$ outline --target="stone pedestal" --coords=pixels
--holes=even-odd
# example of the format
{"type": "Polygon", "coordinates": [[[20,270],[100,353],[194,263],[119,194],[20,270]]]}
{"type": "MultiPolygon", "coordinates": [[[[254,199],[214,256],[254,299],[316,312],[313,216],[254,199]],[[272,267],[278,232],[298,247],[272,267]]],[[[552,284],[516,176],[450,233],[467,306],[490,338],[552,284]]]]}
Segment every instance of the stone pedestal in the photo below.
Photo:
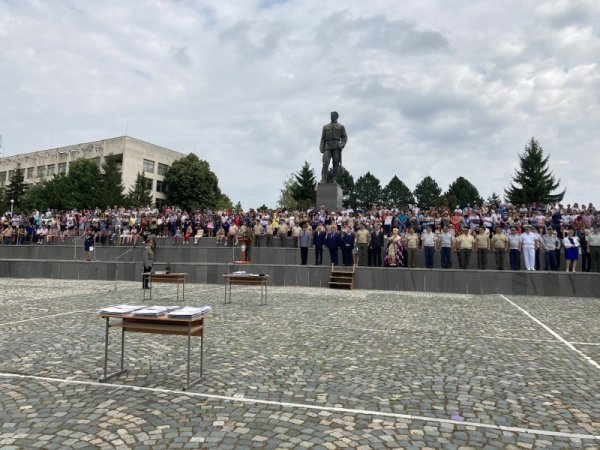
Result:
{"type": "Polygon", "coordinates": [[[323,205],[327,211],[334,211],[342,208],[342,188],[338,184],[334,183],[319,183],[317,186],[317,208],[319,208],[323,205]]]}

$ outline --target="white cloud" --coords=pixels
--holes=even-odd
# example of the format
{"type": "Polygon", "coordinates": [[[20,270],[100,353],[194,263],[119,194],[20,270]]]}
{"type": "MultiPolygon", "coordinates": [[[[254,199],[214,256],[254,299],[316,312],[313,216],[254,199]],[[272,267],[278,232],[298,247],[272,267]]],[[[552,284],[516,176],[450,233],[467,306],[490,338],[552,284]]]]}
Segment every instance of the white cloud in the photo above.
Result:
{"type": "Polygon", "coordinates": [[[597,150],[599,113],[600,6],[594,0],[533,2],[451,1],[428,0],[406,4],[391,0],[370,2],[257,0],[253,2],[217,2],[140,0],[133,2],[0,2],[0,95],[3,100],[0,121],[6,155],[30,151],[55,146],[123,135],[127,126],[130,135],[187,153],[194,150],[210,163],[227,195],[246,206],[275,205],[283,180],[306,160],[320,173],[319,133],[331,110],[338,110],[350,136],[343,163],[356,178],[370,170],[384,185],[396,174],[412,189],[425,175],[431,175],[444,190],[457,176],[465,176],[486,196],[508,186],[520,153],[531,136],[535,136],[550,155],[551,169],[562,182],[570,201],[597,201],[600,189],[581,175],[600,162],[597,150]]]}

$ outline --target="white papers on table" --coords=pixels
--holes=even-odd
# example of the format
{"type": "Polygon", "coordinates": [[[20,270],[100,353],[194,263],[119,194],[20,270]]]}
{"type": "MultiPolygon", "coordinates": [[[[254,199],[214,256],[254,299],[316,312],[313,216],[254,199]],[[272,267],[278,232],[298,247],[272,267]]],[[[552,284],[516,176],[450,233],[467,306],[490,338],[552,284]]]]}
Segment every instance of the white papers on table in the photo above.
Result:
{"type": "Polygon", "coordinates": [[[169,318],[190,318],[209,313],[213,310],[210,306],[199,307],[195,307],[185,306],[172,311],[167,314],[169,318]]]}
{"type": "Polygon", "coordinates": [[[134,311],[145,307],[145,305],[131,305],[124,304],[120,305],[111,306],[103,308],[98,311],[99,314],[112,315],[123,315],[128,314],[134,311]]]}
{"type": "Polygon", "coordinates": [[[145,307],[134,311],[131,313],[135,316],[157,317],[161,316],[174,309],[179,308],[179,306],[160,306],[157,305],[153,306],[145,307]]]}
{"type": "Polygon", "coordinates": [[[246,275],[246,271],[235,271],[237,272],[233,272],[232,275],[246,275]]]}

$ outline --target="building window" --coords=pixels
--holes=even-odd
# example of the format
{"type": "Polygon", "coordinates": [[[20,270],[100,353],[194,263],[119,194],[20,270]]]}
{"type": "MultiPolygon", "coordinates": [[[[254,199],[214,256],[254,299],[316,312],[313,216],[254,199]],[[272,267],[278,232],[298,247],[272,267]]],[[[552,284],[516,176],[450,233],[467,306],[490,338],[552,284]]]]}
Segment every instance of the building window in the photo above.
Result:
{"type": "Polygon", "coordinates": [[[58,174],[66,174],[67,170],[67,163],[65,162],[58,164],[58,174]]]}
{"type": "Polygon", "coordinates": [[[164,176],[168,172],[169,166],[165,164],[159,163],[158,164],[158,172],[157,170],[158,175],[160,175],[164,176]]]}
{"type": "Polygon", "coordinates": [[[164,181],[158,180],[156,182],[156,191],[160,193],[166,193],[166,184],[164,181]]]}
{"type": "Polygon", "coordinates": [[[34,167],[28,167],[26,173],[26,178],[29,179],[33,178],[34,176],[34,167]]]}
{"type": "Polygon", "coordinates": [[[55,164],[49,164],[47,167],[47,175],[49,176],[53,176],[55,173],[55,164]]]}
{"type": "Polygon", "coordinates": [[[145,189],[150,190],[154,189],[153,188],[153,180],[148,178],[144,178],[144,185],[145,189]]]}
{"type": "Polygon", "coordinates": [[[146,173],[154,173],[154,169],[155,165],[154,161],[144,159],[143,162],[143,171],[146,173]]]}
{"type": "Polygon", "coordinates": [[[10,181],[13,177],[15,172],[14,170],[9,170],[8,173],[8,177],[10,181]]]}
{"type": "Polygon", "coordinates": [[[4,185],[6,183],[7,175],[6,171],[2,171],[4,172],[0,172],[0,185],[4,185]]]}
{"type": "Polygon", "coordinates": [[[46,166],[37,166],[37,177],[45,177],[46,173],[46,166]]]}
{"type": "Polygon", "coordinates": [[[157,198],[155,200],[155,207],[160,211],[161,211],[165,208],[166,204],[166,200],[157,198]]]}

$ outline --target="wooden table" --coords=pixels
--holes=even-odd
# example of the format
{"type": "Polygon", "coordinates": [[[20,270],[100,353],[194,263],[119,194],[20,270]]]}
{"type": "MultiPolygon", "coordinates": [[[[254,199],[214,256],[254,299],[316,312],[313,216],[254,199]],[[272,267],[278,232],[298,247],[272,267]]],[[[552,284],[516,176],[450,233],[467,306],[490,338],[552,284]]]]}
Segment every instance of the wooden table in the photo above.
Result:
{"type": "Polygon", "coordinates": [[[267,304],[267,288],[269,275],[263,274],[224,274],[223,276],[225,280],[225,295],[224,304],[231,303],[231,285],[261,286],[261,292],[260,305],[262,306],[267,304]],[[228,294],[228,289],[229,291],[229,297],[228,294]]]}
{"type": "MultiPolygon", "coordinates": [[[[179,273],[159,274],[150,272],[141,274],[148,277],[149,281],[149,291],[150,300],[152,297],[152,288],[154,283],[158,283],[177,284],[177,300],[179,300],[179,285],[182,284],[182,299],[185,300],[185,283],[186,273],[179,273]]],[[[143,298],[145,298],[146,289],[143,289],[144,293],[143,298]]]]}
{"type": "Polygon", "coordinates": [[[180,335],[187,336],[187,384],[182,390],[188,389],[202,379],[203,369],[203,351],[204,329],[204,318],[208,315],[206,314],[187,319],[171,318],[165,316],[159,317],[136,317],[131,314],[120,316],[102,314],[98,315],[106,320],[105,337],[104,376],[99,379],[100,382],[105,382],[129,370],[124,365],[125,332],[134,332],[160,334],[180,335]],[[115,327],[121,327],[121,343],[120,370],[119,370],[108,375],[108,355],[109,329],[115,327]],[[192,335],[200,337],[200,377],[192,381],[190,379],[191,339],[192,335]]]}

